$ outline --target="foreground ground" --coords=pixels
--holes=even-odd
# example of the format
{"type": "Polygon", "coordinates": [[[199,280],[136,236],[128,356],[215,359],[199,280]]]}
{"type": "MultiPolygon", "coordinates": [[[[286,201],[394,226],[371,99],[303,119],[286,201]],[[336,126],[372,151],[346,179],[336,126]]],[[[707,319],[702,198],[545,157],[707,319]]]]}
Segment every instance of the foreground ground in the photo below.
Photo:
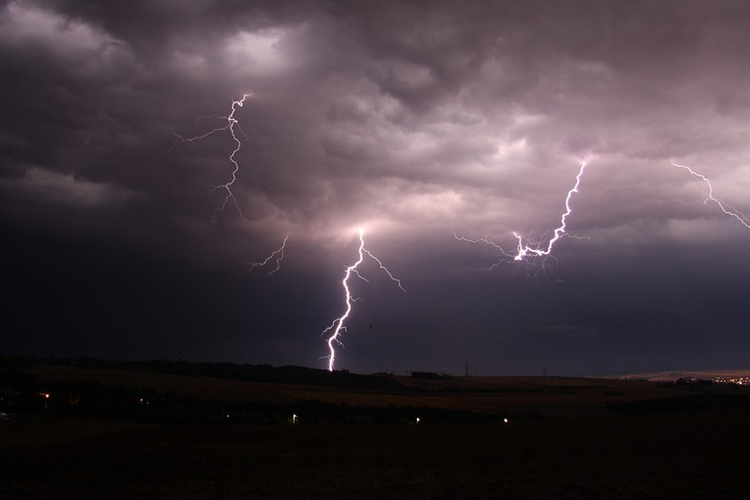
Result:
{"type": "Polygon", "coordinates": [[[7,499],[350,499],[491,499],[514,498],[562,499],[585,498],[750,499],[750,412],[739,410],[725,411],[533,420],[507,423],[408,425],[189,426],[145,425],[108,420],[64,419],[39,416],[18,419],[0,424],[0,498],[7,499]]]}
{"type": "Polygon", "coordinates": [[[745,388],[696,383],[658,384],[644,381],[574,378],[512,377],[459,377],[451,379],[392,377],[383,380],[303,372],[302,382],[256,381],[50,364],[31,367],[22,374],[5,369],[6,384],[0,396],[6,412],[0,420],[0,499],[284,499],[576,499],[750,499],[750,399],[745,388]]]}

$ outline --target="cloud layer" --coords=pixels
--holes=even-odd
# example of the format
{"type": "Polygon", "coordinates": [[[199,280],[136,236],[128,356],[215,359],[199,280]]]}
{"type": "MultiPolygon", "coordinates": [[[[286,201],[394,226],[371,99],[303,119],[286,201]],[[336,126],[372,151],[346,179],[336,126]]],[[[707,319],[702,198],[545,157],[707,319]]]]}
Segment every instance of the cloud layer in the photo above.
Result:
{"type": "MultiPolygon", "coordinates": [[[[252,362],[287,362],[317,366],[325,352],[318,334],[343,307],[337,280],[356,256],[356,229],[365,227],[368,247],[405,281],[405,295],[372,270],[356,287],[362,301],[350,327],[342,366],[356,370],[401,369],[460,370],[466,359],[490,373],[534,371],[544,364],[571,372],[735,366],[749,345],[743,303],[750,271],[745,258],[750,232],[705,198],[704,185],[670,162],[686,164],[710,178],[716,195],[740,210],[749,211],[750,169],[748,7],[744,1],[582,2],[292,2],[4,2],[0,11],[1,82],[5,104],[0,121],[0,216],[25,266],[35,266],[24,246],[46,241],[51,255],[65,248],[82,267],[93,259],[154,272],[154,279],[174,283],[174,271],[160,275],[163,261],[198,276],[192,285],[164,285],[176,303],[192,304],[183,288],[224,289],[194,302],[207,305],[202,322],[159,319],[151,330],[163,348],[151,349],[142,340],[121,355],[204,357],[252,362]],[[487,238],[511,253],[515,247],[514,230],[545,245],[559,224],[566,196],[584,159],[589,165],[566,223],[573,237],[560,240],[548,261],[512,262],[491,245],[471,244],[453,237],[487,238]],[[227,124],[233,101],[250,94],[236,111],[239,171],[231,188],[240,210],[229,204],[212,225],[212,214],[224,204],[233,169],[230,157],[237,145],[227,129],[188,143],[174,137],[198,137],[227,124]],[[268,256],[289,235],[283,269],[267,280],[259,268],[236,282],[248,264],[268,256]],[[92,240],[105,246],[92,256],[92,240]]],[[[116,355],[136,327],[132,325],[100,338],[85,322],[58,350],[79,353],[89,338],[92,352],[116,355]]],[[[56,311],[47,273],[38,272],[43,288],[16,299],[19,305],[44,304],[56,311]]],[[[44,322],[16,334],[46,339],[44,322]]],[[[145,280],[126,295],[138,306],[145,280]]],[[[142,313],[145,324],[161,313],[158,309],[142,313]]],[[[81,273],[58,276],[73,283],[81,273]]]]}

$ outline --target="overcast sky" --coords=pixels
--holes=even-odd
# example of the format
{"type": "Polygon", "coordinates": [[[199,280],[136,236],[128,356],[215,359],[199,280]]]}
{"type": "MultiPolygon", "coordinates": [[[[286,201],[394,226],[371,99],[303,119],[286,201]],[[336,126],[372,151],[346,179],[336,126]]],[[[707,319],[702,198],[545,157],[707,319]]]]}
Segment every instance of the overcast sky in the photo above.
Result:
{"type": "Polygon", "coordinates": [[[358,229],[364,230],[365,246],[403,283],[404,293],[368,256],[350,282],[355,301],[335,366],[357,372],[425,370],[485,374],[608,374],[646,370],[728,369],[749,367],[750,229],[707,198],[706,184],[671,162],[688,166],[710,179],[714,195],[739,212],[750,213],[750,3],[743,1],[160,1],[23,1],[0,3],[0,226],[4,253],[4,323],[0,353],[140,359],[159,358],[327,366],[324,329],[346,309],[341,279],[358,257],[358,229]],[[587,164],[565,222],[569,236],[556,240],[550,256],[517,260],[517,232],[530,247],[546,249],[566,209],[565,200],[584,160],[587,164]],[[280,265],[251,266],[269,257],[288,238],[280,265]]]}

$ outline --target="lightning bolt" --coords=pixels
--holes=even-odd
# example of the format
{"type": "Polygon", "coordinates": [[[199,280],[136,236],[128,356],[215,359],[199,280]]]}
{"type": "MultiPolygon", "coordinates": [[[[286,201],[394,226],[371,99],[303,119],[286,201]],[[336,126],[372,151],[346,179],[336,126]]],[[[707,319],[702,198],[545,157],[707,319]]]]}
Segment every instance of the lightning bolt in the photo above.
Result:
{"type": "Polygon", "coordinates": [[[734,218],[747,228],[750,229],[750,219],[741,212],[713,195],[713,188],[708,178],[699,173],[696,172],[689,167],[684,165],[678,164],[671,160],[671,164],[674,166],[688,171],[693,178],[699,180],[704,183],[703,191],[705,198],[703,203],[707,204],[709,200],[715,202],[724,213],[734,218]]]}
{"type": "Polygon", "coordinates": [[[237,109],[243,107],[245,100],[252,94],[244,94],[241,99],[232,101],[231,108],[231,112],[225,116],[219,116],[217,117],[226,120],[226,125],[215,128],[201,135],[190,137],[184,137],[173,130],[171,131],[175,137],[175,141],[173,145],[169,150],[170,152],[178,142],[187,143],[201,140],[220,132],[228,131],[236,145],[229,156],[229,160],[233,166],[230,180],[222,184],[215,185],[211,185],[214,191],[223,191],[226,193],[224,199],[214,211],[211,221],[215,224],[217,221],[220,213],[223,212],[230,203],[234,206],[243,220],[247,220],[241,210],[238,203],[232,188],[237,179],[237,174],[240,169],[235,157],[241,148],[242,144],[237,135],[237,129],[241,130],[239,123],[235,116],[237,109]]]}
{"type": "MultiPolygon", "coordinates": [[[[482,243],[493,247],[501,252],[501,254],[516,261],[528,261],[535,258],[541,258],[544,267],[544,260],[549,257],[555,258],[551,254],[556,243],[563,237],[570,237],[579,239],[583,238],[570,235],[567,231],[567,219],[571,214],[573,210],[571,205],[571,201],[574,195],[578,193],[582,178],[587,164],[583,161],[576,176],[574,186],[569,190],[565,199],[565,211],[562,213],[559,226],[554,229],[553,235],[547,243],[546,247],[542,246],[540,242],[528,237],[522,235],[517,232],[512,233],[517,240],[517,245],[514,251],[507,251],[497,244],[487,238],[469,239],[454,233],[454,237],[459,240],[471,243],[482,243]]],[[[492,270],[501,263],[508,261],[503,260],[489,267],[488,270],[492,270]]]]}
{"type": "Polygon", "coordinates": [[[284,252],[289,236],[286,236],[283,241],[282,245],[268,256],[268,257],[261,261],[249,262],[244,263],[249,266],[240,277],[240,278],[244,277],[256,268],[263,267],[273,259],[275,260],[276,266],[266,275],[270,276],[280,269],[280,264],[284,257],[284,252]]]}
{"type": "Polygon", "coordinates": [[[366,282],[369,280],[360,275],[358,268],[363,262],[366,255],[376,261],[380,267],[388,276],[392,281],[396,282],[401,290],[405,291],[400,280],[394,277],[390,271],[385,267],[381,261],[365,248],[364,237],[364,231],[360,229],[359,234],[360,244],[358,250],[358,258],[355,263],[347,267],[341,282],[345,295],[345,312],[339,317],[334,320],[321,334],[322,336],[329,332],[333,331],[326,341],[329,349],[328,362],[328,370],[333,372],[335,360],[335,344],[342,345],[340,338],[342,333],[346,331],[345,323],[352,311],[353,307],[353,303],[358,300],[352,296],[349,284],[349,280],[353,274],[366,282]]]}
{"type": "Polygon", "coordinates": [[[518,241],[517,253],[513,260],[520,261],[529,256],[548,256],[551,254],[553,247],[558,240],[564,236],[569,236],[567,232],[566,221],[567,217],[572,213],[572,208],[570,204],[573,195],[579,192],[578,190],[586,165],[585,160],[581,165],[574,185],[572,189],[568,191],[565,201],[566,210],[561,216],[560,225],[554,231],[553,236],[549,241],[546,249],[540,249],[523,243],[523,237],[515,232],[513,233],[518,241]]]}
{"type": "MultiPolygon", "coordinates": [[[[226,121],[225,125],[213,129],[203,134],[191,137],[185,137],[172,130],[175,139],[168,151],[170,153],[178,143],[188,143],[202,140],[221,132],[228,131],[235,145],[228,158],[233,167],[229,180],[223,184],[211,185],[214,191],[225,191],[224,200],[215,209],[211,219],[212,225],[217,222],[219,216],[227,207],[231,203],[235,208],[242,219],[247,221],[239,205],[233,190],[233,186],[236,181],[240,167],[235,157],[241,149],[242,143],[237,134],[238,129],[247,138],[235,115],[239,108],[243,107],[246,99],[253,94],[243,94],[242,99],[232,100],[230,113],[224,116],[214,115],[210,118],[219,118],[226,121]]],[[[288,239],[287,235],[280,247],[263,260],[249,263],[244,263],[250,267],[239,277],[244,277],[254,269],[258,267],[263,267],[275,258],[276,267],[268,273],[268,277],[280,269],[280,264],[284,256],[284,250],[288,239]]]]}

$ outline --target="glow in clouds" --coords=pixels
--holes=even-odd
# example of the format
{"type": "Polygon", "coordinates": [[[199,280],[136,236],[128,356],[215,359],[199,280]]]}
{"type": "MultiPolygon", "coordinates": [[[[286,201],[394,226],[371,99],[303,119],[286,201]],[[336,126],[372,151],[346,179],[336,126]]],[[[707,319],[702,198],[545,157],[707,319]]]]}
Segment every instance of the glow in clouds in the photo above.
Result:
{"type": "Polygon", "coordinates": [[[359,229],[359,236],[360,244],[358,250],[358,260],[353,264],[347,267],[345,273],[344,277],[341,283],[345,293],[345,310],[344,314],[334,320],[331,325],[322,332],[321,336],[332,330],[334,332],[327,338],[327,343],[329,348],[328,363],[328,370],[333,372],[335,360],[335,344],[342,345],[340,338],[341,334],[346,331],[345,322],[349,316],[353,308],[353,304],[357,299],[352,296],[349,286],[349,279],[353,273],[365,282],[369,281],[359,274],[358,267],[364,260],[366,254],[378,263],[381,269],[385,271],[389,278],[397,284],[402,291],[405,291],[399,279],[395,278],[379,259],[364,247],[364,231],[359,229]]]}
{"type": "Polygon", "coordinates": [[[710,200],[715,202],[725,214],[729,215],[735,218],[744,226],[750,230],[750,219],[741,212],[713,195],[713,188],[709,180],[704,176],[694,171],[688,166],[678,164],[673,161],[670,162],[673,166],[687,170],[694,178],[703,182],[704,186],[703,193],[706,196],[703,203],[706,204],[710,200]]]}
{"type": "MultiPolygon", "coordinates": [[[[567,217],[572,213],[571,200],[574,194],[578,192],[582,177],[586,166],[585,160],[581,165],[573,188],[568,191],[565,201],[565,212],[561,215],[560,224],[554,231],[553,235],[547,243],[546,248],[541,246],[539,242],[514,232],[513,234],[519,242],[514,253],[504,250],[502,247],[486,238],[470,239],[459,236],[454,233],[456,239],[472,243],[483,243],[492,246],[500,251],[504,255],[516,261],[521,261],[537,257],[544,259],[551,256],[554,245],[563,237],[574,237],[567,233],[567,217]]],[[[490,270],[501,263],[499,262],[490,266],[490,270]]]]}

